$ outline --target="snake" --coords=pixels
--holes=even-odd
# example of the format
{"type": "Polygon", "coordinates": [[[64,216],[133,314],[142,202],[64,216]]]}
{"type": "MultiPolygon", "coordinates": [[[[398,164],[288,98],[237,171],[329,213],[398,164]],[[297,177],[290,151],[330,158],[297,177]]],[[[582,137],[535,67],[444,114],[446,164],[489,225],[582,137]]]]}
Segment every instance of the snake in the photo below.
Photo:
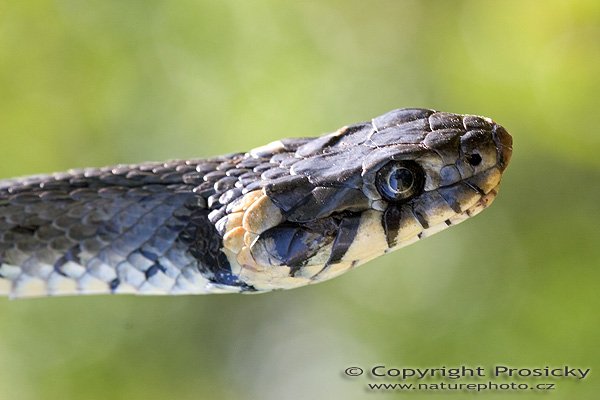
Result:
{"type": "Polygon", "coordinates": [[[172,295],[226,293],[257,293],[296,288],[328,280],[371,260],[465,221],[488,207],[496,199],[501,179],[512,155],[512,138],[505,128],[486,117],[448,113],[419,108],[404,108],[316,137],[282,139],[251,150],[211,158],[75,169],[64,172],[0,180],[0,294],[14,298],[92,294],[172,295]]]}

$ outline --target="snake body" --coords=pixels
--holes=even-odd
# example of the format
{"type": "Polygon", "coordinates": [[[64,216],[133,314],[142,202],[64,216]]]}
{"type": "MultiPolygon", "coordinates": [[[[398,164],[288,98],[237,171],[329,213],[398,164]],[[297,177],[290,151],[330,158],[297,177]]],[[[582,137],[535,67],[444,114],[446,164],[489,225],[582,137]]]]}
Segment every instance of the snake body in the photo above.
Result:
{"type": "Polygon", "coordinates": [[[409,244],[462,221],[484,210],[494,199],[512,151],[512,139],[505,129],[488,118],[439,112],[425,109],[400,109],[320,137],[284,139],[250,151],[212,158],[93,168],[0,181],[0,292],[15,298],[52,295],[119,293],[156,294],[254,293],[296,287],[327,280],[383,254],[409,244]]]}

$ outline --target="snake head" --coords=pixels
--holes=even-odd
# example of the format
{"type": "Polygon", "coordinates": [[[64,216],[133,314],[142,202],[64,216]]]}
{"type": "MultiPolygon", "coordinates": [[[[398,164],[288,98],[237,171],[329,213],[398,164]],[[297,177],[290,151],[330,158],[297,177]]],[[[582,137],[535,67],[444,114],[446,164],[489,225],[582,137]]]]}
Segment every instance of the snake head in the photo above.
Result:
{"type": "Polygon", "coordinates": [[[224,249],[234,273],[242,281],[259,290],[294,287],[331,278],[383,254],[407,245],[474,216],[490,205],[496,196],[501,177],[511,157],[512,139],[505,129],[487,118],[437,112],[425,109],[399,109],[369,121],[342,128],[336,132],[312,139],[291,139],[275,142],[247,153],[241,161],[260,160],[254,168],[255,180],[243,188],[242,195],[222,209],[216,227],[223,236],[224,249]]]}

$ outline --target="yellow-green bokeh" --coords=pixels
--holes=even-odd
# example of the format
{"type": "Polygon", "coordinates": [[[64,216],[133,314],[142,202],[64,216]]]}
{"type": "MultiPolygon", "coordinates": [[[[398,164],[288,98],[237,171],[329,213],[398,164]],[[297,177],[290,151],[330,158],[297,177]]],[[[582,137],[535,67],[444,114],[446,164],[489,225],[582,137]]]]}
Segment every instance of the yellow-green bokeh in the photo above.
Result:
{"type": "MultiPolygon", "coordinates": [[[[117,1],[0,1],[0,178],[87,166],[215,155],[248,149],[282,137],[315,135],[401,107],[421,107],[491,116],[514,134],[514,155],[495,205],[476,218],[327,283],[291,291],[252,296],[233,295],[168,298],[108,297],[64,298],[18,301],[0,300],[0,400],[43,399],[278,399],[394,397],[400,393],[367,393],[364,378],[343,379],[345,367],[376,365],[430,367],[461,365],[572,366],[593,368],[589,379],[557,379],[553,399],[591,399],[600,389],[599,368],[600,196],[600,140],[598,116],[600,85],[600,1],[398,1],[386,0],[232,1],[117,1]]],[[[506,398],[507,393],[477,393],[477,399],[506,398]]],[[[519,393],[519,399],[538,399],[541,393],[519,393]]],[[[429,398],[429,393],[409,393],[404,397],[429,398]]]]}

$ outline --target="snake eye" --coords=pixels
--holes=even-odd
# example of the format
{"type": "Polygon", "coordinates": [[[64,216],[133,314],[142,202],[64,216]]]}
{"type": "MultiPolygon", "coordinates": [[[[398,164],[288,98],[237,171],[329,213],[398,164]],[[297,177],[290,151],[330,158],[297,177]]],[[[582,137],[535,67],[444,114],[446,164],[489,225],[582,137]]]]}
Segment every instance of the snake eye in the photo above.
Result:
{"type": "Polygon", "coordinates": [[[393,202],[397,202],[408,199],[419,193],[423,190],[424,182],[424,173],[422,169],[417,163],[410,161],[405,161],[399,162],[393,161],[383,166],[377,173],[376,182],[379,193],[387,200],[393,202]]]}

